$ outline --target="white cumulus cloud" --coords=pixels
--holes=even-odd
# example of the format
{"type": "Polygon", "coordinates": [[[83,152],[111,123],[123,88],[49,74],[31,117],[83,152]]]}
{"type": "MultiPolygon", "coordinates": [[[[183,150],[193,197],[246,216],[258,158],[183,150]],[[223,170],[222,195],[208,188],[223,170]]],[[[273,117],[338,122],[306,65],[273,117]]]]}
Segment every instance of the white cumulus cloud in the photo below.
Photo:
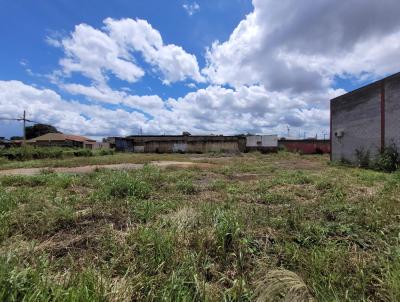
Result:
{"type": "Polygon", "coordinates": [[[107,79],[107,72],[110,72],[120,79],[130,82],[135,82],[144,75],[144,71],[139,67],[135,63],[131,56],[126,52],[120,48],[118,44],[105,33],[88,25],[80,24],[75,29],[71,36],[62,40],[62,46],[65,52],[66,57],[60,60],[60,64],[67,75],[73,72],[78,72],[89,78],[101,83],[105,83],[107,79]]]}
{"type": "Polygon", "coordinates": [[[163,40],[159,32],[153,28],[147,21],[143,20],[124,19],[116,20],[109,18],[105,20],[106,28],[111,38],[118,43],[119,47],[127,52],[133,51],[137,51],[141,53],[145,61],[160,70],[164,83],[170,83],[180,81],[187,79],[192,79],[198,82],[204,81],[204,77],[200,74],[197,60],[195,56],[186,52],[182,47],[172,44],[164,44],[163,40]]]}
{"type": "Polygon", "coordinates": [[[136,55],[140,54],[144,60],[158,71],[163,82],[167,84],[188,79],[200,82],[205,80],[200,73],[197,58],[193,55],[188,53],[181,47],[174,44],[164,44],[161,34],[145,20],[122,19],[118,20],[108,18],[104,21],[105,27],[97,29],[85,24],[77,25],[71,35],[58,41],[52,38],[50,44],[59,46],[64,50],[65,56],[59,61],[64,75],[69,76],[73,73],[80,73],[99,84],[105,84],[111,74],[120,79],[132,83],[136,82],[146,74],[143,68],[138,64],[136,55]]]}
{"type": "Polygon", "coordinates": [[[233,86],[260,84],[273,91],[286,91],[296,93],[325,90],[331,86],[336,76],[351,76],[357,78],[366,74],[373,78],[400,70],[400,60],[394,60],[400,54],[400,22],[398,16],[400,9],[400,2],[396,0],[387,0],[380,2],[373,0],[352,0],[344,1],[324,0],[316,2],[312,0],[292,1],[253,0],[254,9],[235,29],[228,40],[224,42],[214,42],[207,52],[208,65],[203,71],[214,84],[229,84],[233,86]]]}

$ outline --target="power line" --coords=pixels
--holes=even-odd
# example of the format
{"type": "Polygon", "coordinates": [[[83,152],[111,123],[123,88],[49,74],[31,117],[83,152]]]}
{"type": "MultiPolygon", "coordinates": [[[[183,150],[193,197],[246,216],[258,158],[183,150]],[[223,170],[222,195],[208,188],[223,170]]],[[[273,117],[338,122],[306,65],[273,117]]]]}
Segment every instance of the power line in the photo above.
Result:
{"type": "Polygon", "coordinates": [[[27,143],[26,142],[26,122],[31,122],[31,121],[26,119],[26,112],[24,109],[23,113],[23,117],[21,118],[0,118],[1,120],[18,121],[23,121],[23,144],[27,143]]]}
{"type": "MultiPolygon", "coordinates": [[[[51,125],[51,124],[38,121],[27,119],[26,118],[26,114],[25,117],[19,118],[10,118],[0,117],[0,122],[1,120],[12,121],[24,121],[29,123],[40,124],[44,124],[51,125]]],[[[59,127],[55,127],[62,130],[66,130],[68,131],[72,129],[69,129],[59,127]]]]}
{"type": "Polygon", "coordinates": [[[20,120],[20,119],[6,118],[1,118],[0,116],[0,120],[16,121],[20,120]]]}
{"type": "Polygon", "coordinates": [[[0,117],[0,120],[15,121],[22,121],[23,123],[23,144],[27,143],[26,142],[26,125],[27,121],[28,123],[41,124],[45,124],[43,123],[32,120],[27,119],[26,116],[26,112],[24,109],[23,113],[23,117],[21,118],[10,118],[0,117]]]}
{"type": "MultiPolygon", "coordinates": [[[[26,113],[24,118],[24,116],[21,118],[12,118],[0,117],[0,122],[1,120],[10,121],[25,121],[24,125],[23,123],[23,134],[24,132],[26,127],[26,123],[43,124],[49,125],[54,127],[58,130],[64,131],[67,132],[74,132],[71,127],[70,129],[57,126],[55,126],[47,122],[46,123],[34,120],[26,119],[26,113]]],[[[106,136],[119,136],[117,135],[103,135],[106,136]]],[[[140,129],[141,135],[142,133],[142,129],[140,129]]],[[[87,135],[90,136],[94,136],[92,135],[87,135]]],[[[25,143],[25,140],[24,141],[25,143]]]]}

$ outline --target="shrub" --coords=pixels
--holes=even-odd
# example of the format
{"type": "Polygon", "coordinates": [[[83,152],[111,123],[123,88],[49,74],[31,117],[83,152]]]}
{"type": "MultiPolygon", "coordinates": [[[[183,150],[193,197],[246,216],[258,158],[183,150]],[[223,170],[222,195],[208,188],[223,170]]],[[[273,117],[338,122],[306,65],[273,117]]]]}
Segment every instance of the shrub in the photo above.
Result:
{"type": "Polygon", "coordinates": [[[98,153],[98,155],[103,156],[110,155],[114,155],[114,150],[112,149],[100,149],[98,153]]]}
{"type": "Polygon", "coordinates": [[[356,150],[355,153],[358,167],[365,168],[369,168],[380,171],[389,172],[393,172],[399,169],[400,165],[400,154],[396,145],[393,142],[392,144],[384,148],[384,150],[378,154],[375,158],[371,159],[370,152],[369,150],[359,149],[356,150]]]}
{"type": "Polygon", "coordinates": [[[49,147],[35,148],[31,146],[24,146],[19,148],[14,148],[4,149],[0,151],[0,157],[4,157],[10,160],[29,160],[33,159],[54,158],[63,158],[63,148],[57,147],[49,147]]]}
{"type": "Polygon", "coordinates": [[[14,160],[21,161],[37,159],[59,159],[67,157],[83,157],[92,156],[93,152],[88,149],[77,149],[58,147],[41,147],[25,146],[21,146],[23,147],[9,148],[0,150],[0,158],[5,158],[9,160],[14,160]]]}
{"type": "Polygon", "coordinates": [[[375,169],[386,172],[393,172],[400,168],[400,154],[395,144],[392,144],[384,149],[384,150],[377,158],[374,165],[375,169]]]}
{"type": "Polygon", "coordinates": [[[74,156],[79,157],[88,157],[93,156],[93,152],[91,150],[87,149],[78,149],[80,150],[76,150],[73,152],[74,156]]]}

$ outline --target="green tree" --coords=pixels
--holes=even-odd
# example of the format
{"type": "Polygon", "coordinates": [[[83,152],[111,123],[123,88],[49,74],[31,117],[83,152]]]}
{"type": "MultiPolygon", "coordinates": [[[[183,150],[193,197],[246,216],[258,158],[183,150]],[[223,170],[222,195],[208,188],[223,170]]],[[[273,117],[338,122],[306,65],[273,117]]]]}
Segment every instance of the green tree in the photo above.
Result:
{"type": "Polygon", "coordinates": [[[48,133],[61,133],[53,126],[45,124],[35,124],[35,125],[24,128],[26,129],[26,139],[31,139],[39,136],[44,135],[48,133]]]}

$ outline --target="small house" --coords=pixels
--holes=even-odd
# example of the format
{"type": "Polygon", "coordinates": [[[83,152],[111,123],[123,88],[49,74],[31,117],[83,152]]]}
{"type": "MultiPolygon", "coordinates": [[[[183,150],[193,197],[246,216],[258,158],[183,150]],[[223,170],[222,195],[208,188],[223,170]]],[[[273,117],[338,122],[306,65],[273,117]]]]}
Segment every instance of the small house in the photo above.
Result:
{"type": "Polygon", "coordinates": [[[49,133],[44,135],[31,139],[26,142],[29,145],[44,147],[51,147],[55,146],[60,147],[72,147],[83,148],[94,149],[97,141],[82,136],[74,135],[68,135],[60,133],[49,133]]]}

